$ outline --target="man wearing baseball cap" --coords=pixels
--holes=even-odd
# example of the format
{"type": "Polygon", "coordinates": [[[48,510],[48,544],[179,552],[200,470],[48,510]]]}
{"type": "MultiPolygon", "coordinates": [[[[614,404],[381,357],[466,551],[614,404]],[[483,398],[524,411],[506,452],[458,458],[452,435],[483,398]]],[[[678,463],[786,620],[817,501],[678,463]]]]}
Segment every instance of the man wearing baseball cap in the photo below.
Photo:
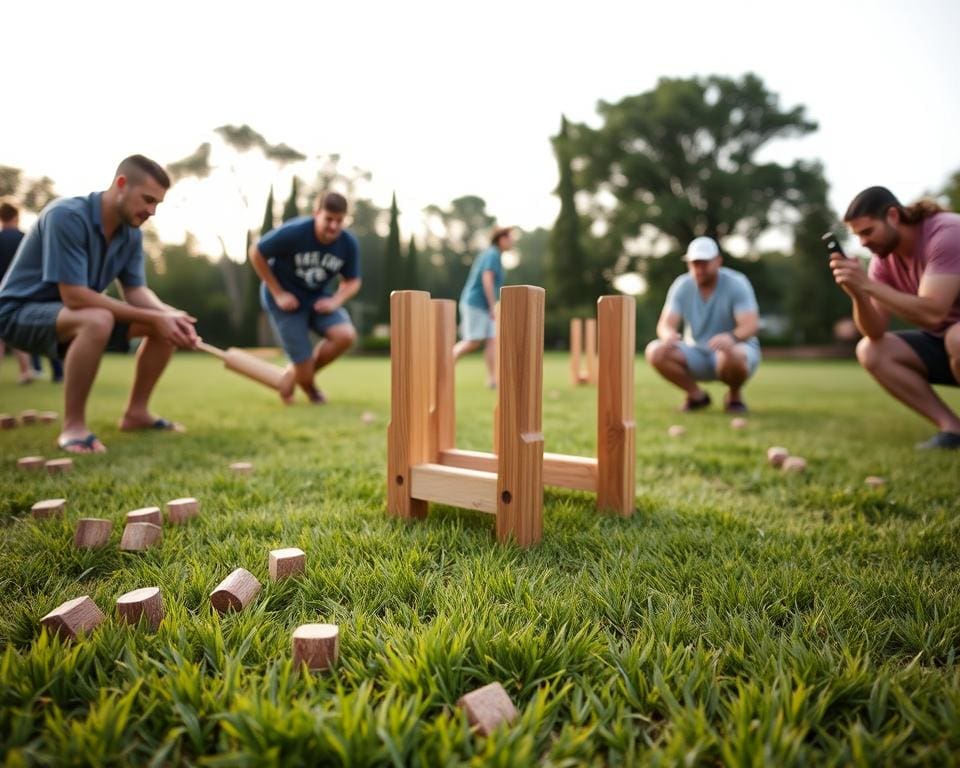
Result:
{"type": "Polygon", "coordinates": [[[724,400],[726,412],[741,413],[748,411],[740,392],[743,386],[755,371],[761,359],[760,348],[756,335],[758,328],[758,305],[753,288],[744,274],[722,266],[722,258],[716,241],[709,237],[696,237],[689,245],[684,257],[689,271],[677,277],[669,289],[657,326],[657,338],[646,347],[646,358],[663,377],[688,393],[681,411],[695,411],[711,405],[710,395],[700,387],[699,382],[719,380],[729,387],[724,400]],[[683,337],[679,332],[681,321],[684,327],[683,337]]]}

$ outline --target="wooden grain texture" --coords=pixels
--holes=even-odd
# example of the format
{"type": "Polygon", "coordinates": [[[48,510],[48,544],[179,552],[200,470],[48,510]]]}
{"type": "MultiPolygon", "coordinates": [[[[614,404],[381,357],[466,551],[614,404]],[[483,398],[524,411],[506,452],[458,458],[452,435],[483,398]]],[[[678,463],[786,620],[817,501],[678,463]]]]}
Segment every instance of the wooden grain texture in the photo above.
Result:
{"type": "Polygon", "coordinates": [[[433,463],[428,463],[414,466],[411,471],[411,493],[417,499],[446,505],[496,514],[497,475],[493,472],[451,467],[433,463]]]}
{"type": "Polygon", "coordinates": [[[305,554],[303,550],[295,547],[273,550],[269,552],[268,561],[268,568],[271,581],[276,581],[305,572],[305,554]]]}
{"type": "Polygon", "coordinates": [[[328,669],[337,662],[339,645],[339,629],[337,625],[331,624],[306,624],[298,627],[292,634],[292,652],[294,668],[299,669],[305,664],[310,671],[320,671],[328,669]]]}
{"type": "Polygon", "coordinates": [[[155,632],[164,618],[165,614],[160,588],[154,587],[145,587],[123,594],[117,599],[116,604],[119,616],[124,623],[135,625],[139,623],[142,617],[146,620],[146,624],[155,632]]]}
{"type": "Polygon", "coordinates": [[[431,432],[434,437],[430,453],[431,460],[435,460],[436,452],[454,447],[456,436],[455,395],[455,384],[453,348],[456,342],[456,302],[445,299],[433,299],[431,305],[433,314],[434,363],[432,380],[435,384],[431,396],[431,432]]]}
{"type": "Polygon", "coordinates": [[[77,522],[74,539],[74,545],[81,549],[90,549],[105,546],[109,541],[112,528],[112,522],[106,519],[92,518],[80,518],[77,522]]]}
{"type": "Polygon", "coordinates": [[[237,568],[214,589],[210,596],[211,603],[218,612],[237,611],[241,610],[245,607],[254,599],[261,589],[261,585],[254,575],[242,568],[237,568]]]}
{"type": "Polygon", "coordinates": [[[457,703],[460,708],[464,710],[469,724],[479,735],[487,736],[502,723],[508,725],[514,722],[518,715],[516,708],[503,686],[498,682],[494,682],[473,691],[461,697],[457,703]]]}
{"type": "Polygon", "coordinates": [[[144,551],[162,540],[162,530],[160,526],[145,522],[132,522],[126,524],[121,538],[120,549],[124,551],[144,551]]]}
{"type": "Polygon", "coordinates": [[[41,618],[40,623],[47,628],[50,633],[57,634],[66,639],[73,639],[80,633],[89,633],[101,623],[105,617],[103,613],[92,599],[85,595],[65,602],[41,618]]]}
{"type": "MultiPolygon", "coordinates": [[[[597,488],[597,459],[544,452],[543,457],[543,486],[548,486],[595,492],[597,488]]],[[[444,466],[464,468],[496,473],[498,465],[497,457],[494,453],[455,449],[439,452],[438,463],[444,466]]]]}
{"type": "Polygon", "coordinates": [[[586,318],[584,324],[584,335],[585,383],[596,386],[598,382],[598,326],[597,319],[593,318],[586,318]]]}

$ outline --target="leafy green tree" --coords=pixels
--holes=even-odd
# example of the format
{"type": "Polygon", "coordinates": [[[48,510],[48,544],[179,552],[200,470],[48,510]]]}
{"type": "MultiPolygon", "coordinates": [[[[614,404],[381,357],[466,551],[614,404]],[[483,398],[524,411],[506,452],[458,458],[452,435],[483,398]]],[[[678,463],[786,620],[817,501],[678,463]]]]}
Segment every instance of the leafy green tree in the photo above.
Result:
{"type": "Polygon", "coordinates": [[[431,267],[428,274],[422,276],[422,286],[436,298],[458,298],[473,260],[479,251],[489,245],[489,236],[495,220],[486,210],[486,202],[481,198],[471,194],[454,199],[446,209],[433,204],[424,209],[428,231],[425,248],[431,267]]]}
{"type": "Polygon", "coordinates": [[[394,192],[391,202],[389,218],[389,230],[384,246],[384,267],[385,281],[379,317],[380,322],[389,322],[389,296],[392,291],[407,288],[404,284],[407,276],[405,264],[402,257],[399,227],[399,212],[396,200],[396,195],[394,192]]]}
{"type": "Polygon", "coordinates": [[[300,215],[298,205],[298,178],[294,176],[292,182],[290,194],[285,202],[281,218],[282,222],[286,222],[300,215]]]}
{"type": "Polygon", "coordinates": [[[960,212],[960,170],[957,170],[950,178],[942,191],[940,196],[945,198],[946,206],[951,210],[955,212],[960,212]]]}
{"type": "Polygon", "coordinates": [[[26,210],[38,212],[50,202],[57,197],[53,180],[46,176],[36,178],[25,176],[21,169],[9,166],[0,166],[0,197],[12,197],[20,207],[26,210]]]}

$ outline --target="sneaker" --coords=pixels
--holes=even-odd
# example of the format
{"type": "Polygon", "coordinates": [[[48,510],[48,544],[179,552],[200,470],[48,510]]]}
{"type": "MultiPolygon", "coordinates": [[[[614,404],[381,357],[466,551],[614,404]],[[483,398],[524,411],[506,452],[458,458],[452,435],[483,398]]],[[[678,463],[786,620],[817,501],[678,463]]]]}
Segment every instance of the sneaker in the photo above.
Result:
{"type": "Polygon", "coordinates": [[[694,399],[688,396],[687,398],[680,408],[680,412],[691,412],[703,409],[709,406],[712,402],[709,393],[704,392],[702,397],[694,399]]]}
{"type": "Polygon", "coordinates": [[[928,440],[916,444],[915,449],[920,450],[938,449],[953,450],[960,449],[960,433],[952,432],[942,431],[937,433],[928,440]]]}
{"type": "Polygon", "coordinates": [[[747,413],[748,409],[745,403],[741,400],[726,400],[724,407],[725,413],[747,413]]]}

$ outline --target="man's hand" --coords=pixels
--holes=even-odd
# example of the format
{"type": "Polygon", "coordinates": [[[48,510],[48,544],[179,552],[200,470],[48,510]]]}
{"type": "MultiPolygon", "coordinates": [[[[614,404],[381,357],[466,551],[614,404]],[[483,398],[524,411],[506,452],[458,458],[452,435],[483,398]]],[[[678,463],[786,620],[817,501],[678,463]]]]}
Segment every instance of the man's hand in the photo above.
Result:
{"type": "Polygon", "coordinates": [[[164,312],[156,317],[153,323],[159,337],[182,349],[193,349],[199,339],[195,329],[196,318],[180,310],[173,310],[164,312]]]}
{"type": "Polygon", "coordinates": [[[275,302],[280,309],[287,312],[292,312],[297,310],[300,305],[298,298],[292,293],[285,291],[281,291],[274,295],[275,302]]]}
{"type": "Polygon", "coordinates": [[[340,308],[339,302],[334,297],[320,297],[313,305],[313,310],[321,314],[328,314],[333,312],[340,308]]]}
{"type": "Polygon", "coordinates": [[[869,277],[858,259],[853,259],[834,254],[830,260],[830,267],[836,283],[851,297],[861,294],[869,280],[869,277]]]}
{"type": "Polygon", "coordinates": [[[675,330],[670,330],[659,333],[659,340],[668,344],[677,343],[682,340],[681,334],[675,330]]]}
{"type": "Polygon", "coordinates": [[[726,332],[715,335],[709,340],[708,343],[709,348],[715,351],[721,351],[726,352],[732,350],[738,342],[732,333],[726,332]]]}

